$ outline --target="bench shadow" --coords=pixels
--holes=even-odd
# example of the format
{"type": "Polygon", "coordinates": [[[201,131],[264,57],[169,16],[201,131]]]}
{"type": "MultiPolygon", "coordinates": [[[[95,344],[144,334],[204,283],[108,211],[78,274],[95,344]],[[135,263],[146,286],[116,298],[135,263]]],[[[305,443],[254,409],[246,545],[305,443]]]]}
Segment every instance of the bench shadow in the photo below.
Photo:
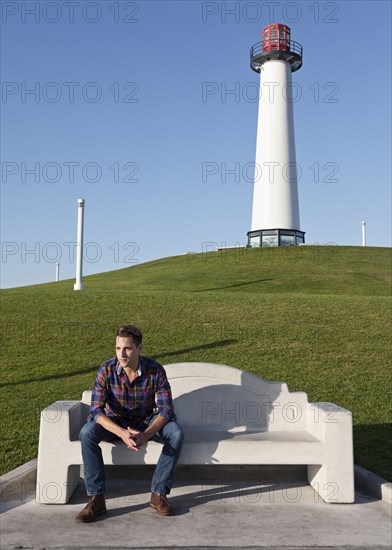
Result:
{"type": "MultiPolygon", "coordinates": [[[[298,497],[298,488],[301,495],[301,488],[309,486],[305,480],[291,481],[239,480],[233,479],[227,481],[220,479],[218,475],[216,481],[190,480],[176,483],[173,492],[169,498],[174,510],[174,515],[179,516],[189,514],[193,508],[215,502],[221,502],[222,504],[255,503],[259,502],[272,503],[281,501],[290,503],[295,502],[298,497]],[[172,494],[180,491],[183,486],[189,489],[186,493],[174,495],[172,494]]],[[[134,479],[134,471],[132,478],[116,480],[112,478],[108,484],[106,495],[108,514],[97,518],[96,521],[103,521],[109,517],[116,517],[149,508],[151,466],[144,473],[140,472],[144,480],[134,479]]],[[[83,484],[81,483],[70,499],[69,504],[76,505],[84,505],[86,500],[83,484]]]]}
{"type": "Polygon", "coordinates": [[[291,489],[297,489],[308,485],[305,481],[301,481],[290,483],[280,483],[264,482],[262,480],[258,481],[235,482],[237,481],[226,482],[218,481],[215,485],[209,484],[204,485],[201,490],[193,491],[184,495],[175,496],[171,498],[171,503],[176,511],[175,515],[179,516],[187,514],[195,507],[214,502],[220,502],[223,504],[255,503],[259,502],[270,503],[274,503],[276,499],[281,499],[280,493],[288,492],[291,489]]]}

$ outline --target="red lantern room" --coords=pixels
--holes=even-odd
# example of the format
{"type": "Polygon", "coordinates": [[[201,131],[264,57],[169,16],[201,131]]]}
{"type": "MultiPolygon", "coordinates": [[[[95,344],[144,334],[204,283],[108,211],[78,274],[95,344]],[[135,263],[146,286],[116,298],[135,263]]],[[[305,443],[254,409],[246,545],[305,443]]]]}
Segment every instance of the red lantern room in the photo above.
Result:
{"type": "Polygon", "coordinates": [[[292,73],[302,67],[302,57],[303,53],[302,46],[298,43],[291,40],[291,33],[290,29],[287,25],[274,23],[265,27],[262,31],[262,41],[254,45],[251,49],[250,56],[251,67],[255,72],[260,72],[262,65],[266,62],[274,59],[287,61],[290,64],[292,73]]]}
{"type": "Polygon", "coordinates": [[[270,24],[263,29],[262,34],[262,48],[264,52],[274,50],[285,50],[285,51],[290,49],[290,29],[288,26],[281,24],[270,24]]]}

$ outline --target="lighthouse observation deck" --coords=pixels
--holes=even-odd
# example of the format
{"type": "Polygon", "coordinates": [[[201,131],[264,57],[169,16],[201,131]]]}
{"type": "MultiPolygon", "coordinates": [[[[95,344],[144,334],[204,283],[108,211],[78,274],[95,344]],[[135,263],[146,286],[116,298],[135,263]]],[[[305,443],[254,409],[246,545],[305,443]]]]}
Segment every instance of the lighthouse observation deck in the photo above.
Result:
{"type": "Polygon", "coordinates": [[[265,27],[262,32],[262,41],[253,45],[250,51],[250,67],[256,72],[260,72],[262,65],[266,62],[272,60],[283,60],[289,63],[291,67],[291,73],[301,69],[303,52],[302,46],[297,42],[290,40],[290,28],[282,24],[272,24],[265,27]]]}

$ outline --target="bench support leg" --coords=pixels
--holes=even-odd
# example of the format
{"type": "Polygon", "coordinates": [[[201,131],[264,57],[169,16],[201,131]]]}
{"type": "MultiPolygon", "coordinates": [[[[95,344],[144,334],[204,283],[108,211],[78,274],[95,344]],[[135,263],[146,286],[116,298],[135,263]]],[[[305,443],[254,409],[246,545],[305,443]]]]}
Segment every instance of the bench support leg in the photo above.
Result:
{"type": "Polygon", "coordinates": [[[354,480],[354,475],[353,468],[342,463],[332,466],[327,464],[321,465],[308,465],[307,469],[308,473],[308,480],[310,484],[326,503],[353,503],[355,499],[354,480]]]}
{"type": "Polygon", "coordinates": [[[66,504],[71,497],[80,480],[80,465],[63,466],[55,470],[47,471],[41,475],[38,469],[37,474],[36,499],[37,503],[50,504],[66,504]]]}

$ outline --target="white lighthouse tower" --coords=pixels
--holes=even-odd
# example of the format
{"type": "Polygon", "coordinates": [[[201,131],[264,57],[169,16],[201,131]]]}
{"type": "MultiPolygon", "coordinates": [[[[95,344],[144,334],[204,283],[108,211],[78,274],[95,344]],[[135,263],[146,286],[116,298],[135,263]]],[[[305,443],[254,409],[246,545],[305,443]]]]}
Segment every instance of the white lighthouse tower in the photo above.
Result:
{"type": "Polygon", "coordinates": [[[297,245],[303,243],[305,233],[300,230],[300,223],[297,182],[297,169],[295,149],[293,106],[296,94],[292,84],[291,73],[302,67],[302,45],[290,40],[290,28],[282,24],[270,24],[262,30],[262,41],[252,47],[250,53],[250,64],[252,69],[260,74],[260,91],[256,153],[256,160],[251,231],[248,232],[248,247],[297,245]]]}

